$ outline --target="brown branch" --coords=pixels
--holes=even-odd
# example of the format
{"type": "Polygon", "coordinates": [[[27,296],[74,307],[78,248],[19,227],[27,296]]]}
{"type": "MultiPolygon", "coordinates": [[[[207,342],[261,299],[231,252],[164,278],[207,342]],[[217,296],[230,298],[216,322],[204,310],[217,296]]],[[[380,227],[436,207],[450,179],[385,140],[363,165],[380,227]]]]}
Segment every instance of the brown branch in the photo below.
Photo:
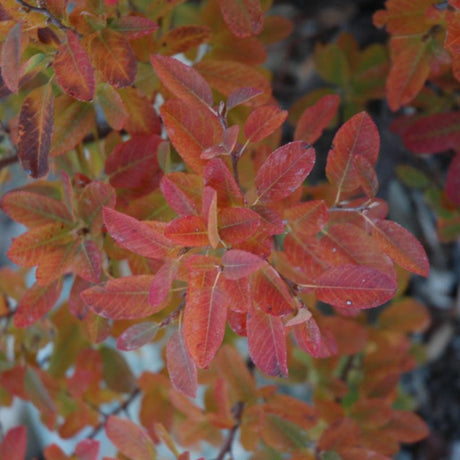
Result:
{"type": "Polygon", "coordinates": [[[236,433],[239,427],[240,427],[242,414],[245,406],[244,402],[239,401],[235,405],[232,410],[236,423],[230,430],[224,443],[216,459],[217,460],[224,460],[226,454],[231,454],[232,447],[236,433]]]}
{"type": "Polygon", "coordinates": [[[29,4],[22,0],[17,0],[15,1],[29,11],[33,11],[42,14],[46,16],[50,22],[60,29],[64,31],[71,31],[76,34],[81,38],[81,34],[71,27],[65,25],[57,18],[47,9],[43,7],[37,7],[29,4]]]}
{"type": "Polygon", "coordinates": [[[141,392],[140,388],[136,388],[124,402],[118,406],[108,414],[101,413],[103,420],[97,425],[94,428],[91,432],[86,438],[92,439],[97,436],[97,435],[105,426],[107,422],[108,417],[112,415],[116,415],[123,411],[125,411],[128,407],[141,392]]]}
{"type": "Polygon", "coordinates": [[[19,161],[19,158],[17,154],[16,155],[12,155],[8,157],[0,159],[0,170],[1,170],[6,167],[19,161]]]}

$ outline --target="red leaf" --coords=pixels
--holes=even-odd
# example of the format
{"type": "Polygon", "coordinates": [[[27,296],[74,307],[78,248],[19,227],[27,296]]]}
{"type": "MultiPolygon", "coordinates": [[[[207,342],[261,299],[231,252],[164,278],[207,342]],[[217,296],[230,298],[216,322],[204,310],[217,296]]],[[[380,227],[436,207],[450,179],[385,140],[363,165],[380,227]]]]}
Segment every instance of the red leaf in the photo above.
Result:
{"type": "Polygon", "coordinates": [[[94,72],[88,55],[80,43],[78,36],[73,31],[66,31],[66,39],[58,48],[53,64],[57,82],[62,89],[71,97],[84,101],[89,101],[94,98],[95,82],[94,72]]]}
{"type": "Polygon", "coordinates": [[[201,199],[203,187],[203,181],[201,177],[193,174],[178,172],[173,172],[162,177],[160,184],[160,188],[166,200],[171,208],[180,216],[195,215],[199,214],[201,209],[201,199]]]}
{"type": "Polygon", "coordinates": [[[157,55],[151,55],[151,62],[159,78],[165,87],[181,100],[194,106],[198,103],[207,107],[212,106],[213,102],[213,97],[211,89],[205,80],[196,70],[172,57],[157,55]]]}
{"type": "Polygon", "coordinates": [[[21,20],[8,31],[8,33],[2,46],[0,63],[1,75],[6,86],[11,92],[15,93],[18,91],[21,74],[21,59],[23,48],[25,47],[27,34],[23,34],[23,24],[21,20]]]}
{"type": "Polygon", "coordinates": [[[265,312],[275,316],[281,316],[292,312],[295,308],[294,300],[287,286],[278,273],[271,265],[264,266],[254,275],[252,287],[252,294],[255,301],[259,308],[265,312]]]}
{"type": "Polygon", "coordinates": [[[315,153],[313,149],[303,142],[297,141],[285,145],[275,150],[265,161],[257,173],[255,180],[256,187],[258,194],[257,200],[264,203],[285,198],[301,185],[310,172],[313,167],[315,159],[315,153]]]}
{"type": "Polygon", "coordinates": [[[207,148],[218,144],[222,138],[223,129],[221,123],[215,115],[204,107],[195,105],[191,105],[182,100],[169,100],[161,106],[160,111],[162,118],[170,139],[173,145],[186,164],[197,173],[201,173],[206,163],[201,157],[201,153],[207,148]]]}
{"type": "Polygon", "coordinates": [[[219,3],[222,15],[228,27],[234,35],[241,38],[248,37],[259,34],[263,29],[264,16],[261,5],[260,0],[244,0],[240,1],[224,0],[219,0],[219,3]]]}
{"type": "Polygon", "coordinates": [[[198,383],[197,378],[197,371],[195,363],[192,359],[188,351],[181,330],[176,330],[169,340],[166,349],[166,359],[168,372],[174,387],[186,395],[194,398],[196,395],[198,383]]]}
{"type": "Polygon", "coordinates": [[[457,150],[460,142],[460,112],[454,111],[455,112],[439,113],[422,117],[417,119],[408,126],[403,132],[403,140],[407,148],[416,153],[422,154],[425,153],[436,153],[445,151],[451,149],[457,150]]]}
{"type": "Polygon", "coordinates": [[[452,160],[448,168],[446,180],[446,186],[445,190],[448,197],[454,204],[460,206],[460,153],[457,153],[455,157],[452,160]]]}
{"type": "Polygon", "coordinates": [[[337,354],[337,345],[334,338],[331,334],[322,335],[317,323],[313,317],[301,324],[295,325],[293,329],[294,336],[300,348],[315,358],[326,358],[331,356],[337,354]]]}
{"type": "Polygon", "coordinates": [[[202,216],[207,226],[208,239],[212,248],[216,249],[218,245],[220,240],[218,232],[217,219],[217,194],[216,190],[209,186],[206,186],[203,191],[203,195],[202,216]]]}
{"type": "Polygon", "coordinates": [[[257,309],[254,309],[248,313],[247,324],[247,332],[249,352],[251,358],[257,367],[263,372],[272,376],[288,376],[286,342],[284,326],[282,322],[281,318],[267,314],[257,309]]]}
{"type": "Polygon", "coordinates": [[[108,28],[105,28],[91,35],[89,39],[88,50],[92,63],[100,73],[103,80],[118,88],[129,86],[134,82],[137,70],[137,61],[132,49],[127,40],[120,34],[108,28]]]}
{"type": "Polygon", "coordinates": [[[338,187],[338,198],[341,192],[351,192],[358,188],[361,184],[360,177],[355,166],[356,157],[364,157],[372,166],[376,163],[379,151],[379,146],[380,142],[377,128],[373,121],[365,112],[361,112],[350,119],[339,129],[334,138],[333,143],[333,148],[329,151],[326,168],[326,174],[330,182],[338,187]]]}
{"type": "Polygon", "coordinates": [[[203,368],[208,366],[222,343],[224,337],[228,303],[228,299],[218,284],[220,273],[217,268],[201,271],[193,270],[193,266],[189,275],[187,296],[183,322],[183,332],[186,345],[191,356],[198,367],[203,368]]]}
{"type": "Polygon", "coordinates": [[[221,209],[218,216],[219,226],[219,233],[222,240],[229,244],[236,244],[244,241],[256,232],[261,222],[260,216],[255,212],[249,209],[245,208],[230,207],[221,209]]]}
{"type": "Polygon", "coordinates": [[[0,458],[4,459],[13,460],[24,460],[26,455],[27,439],[27,431],[26,427],[21,425],[17,427],[10,429],[6,434],[0,444],[0,458]]]}
{"type": "Polygon", "coordinates": [[[143,256],[156,259],[162,259],[166,257],[173,247],[172,243],[159,230],[156,226],[147,222],[140,221],[124,214],[108,208],[104,208],[103,215],[105,224],[110,235],[123,247],[143,256]]]}
{"type": "Polygon", "coordinates": [[[340,104],[340,96],[333,94],[322,96],[316,103],[305,110],[300,117],[295,130],[294,136],[294,140],[302,140],[310,144],[312,144],[317,141],[322,134],[325,128],[327,128],[336,115],[340,104]]]}
{"type": "Polygon", "coordinates": [[[142,322],[134,325],[125,330],[118,338],[116,344],[117,349],[124,351],[130,351],[135,350],[153,341],[159,329],[158,324],[153,322],[142,322]]]}
{"type": "Polygon", "coordinates": [[[5,194],[1,202],[1,209],[14,220],[31,228],[37,227],[55,222],[61,222],[68,225],[72,223],[72,218],[65,204],[53,198],[43,195],[25,190],[16,190],[5,194]]]}
{"type": "Polygon", "coordinates": [[[155,447],[152,440],[145,430],[133,422],[113,415],[110,415],[107,420],[105,427],[107,436],[120,452],[130,458],[138,460],[155,460],[155,447]]]}
{"type": "Polygon", "coordinates": [[[79,242],[76,254],[73,256],[72,265],[73,269],[77,275],[86,280],[93,283],[99,283],[101,274],[102,264],[102,256],[101,251],[93,240],[83,240],[79,242]]]}
{"type": "Polygon", "coordinates": [[[129,276],[110,280],[101,285],[95,286],[82,292],[81,296],[85,303],[97,314],[106,318],[115,319],[135,319],[144,318],[160,311],[165,306],[164,304],[153,308],[148,301],[150,286],[153,280],[153,275],[138,275],[136,276],[129,276]]]}
{"type": "Polygon", "coordinates": [[[384,433],[389,435],[399,442],[406,443],[414,443],[426,438],[429,434],[429,429],[425,422],[417,415],[415,413],[407,411],[402,411],[394,410],[392,418],[388,424],[383,427],[384,433]]]}
{"type": "Polygon", "coordinates": [[[172,284],[177,274],[178,268],[178,264],[177,260],[167,259],[165,262],[156,273],[150,286],[149,301],[151,305],[155,307],[167,300],[172,284]]]}
{"type": "Polygon", "coordinates": [[[262,94],[262,90],[257,88],[249,87],[242,87],[244,88],[237,89],[228,96],[227,103],[227,110],[230,110],[235,107],[241,104],[244,104],[250,101],[258,95],[262,94]]]}
{"type": "Polygon", "coordinates": [[[157,29],[158,25],[149,19],[145,17],[141,16],[124,16],[120,18],[117,18],[110,23],[110,27],[119,33],[123,35],[126,39],[131,40],[139,38],[144,36],[149,35],[157,29]]]}
{"type": "Polygon", "coordinates": [[[283,124],[287,117],[288,113],[287,111],[283,110],[276,106],[262,106],[253,110],[248,117],[244,125],[244,133],[248,141],[254,143],[259,142],[270,135],[283,124]]]}
{"type": "Polygon", "coordinates": [[[289,208],[284,211],[284,216],[288,221],[290,226],[294,232],[303,237],[310,238],[318,233],[326,224],[328,220],[328,209],[323,200],[311,200],[313,201],[304,202],[289,208]]]}
{"type": "Polygon", "coordinates": [[[252,304],[251,289],[249,277],[245,277],[235,280],[223,277],[219,281],[219,285],[228,297],[229,301],[229,308],[236,312],[246,314],[252,304]]]}
{"type": "Polygon", "coordinates": [[[79,441],[75,448],[75,454],[78,458],[78,460],[97,460],[99,455],[100,445],[99,441],[91,439],[84,439],[79,441]]]}
{"type": "Polygon", "coordinates": [[[191,216],[180,217],[175,219],[168,224],[165,229],[165,236],[175,243],[183,246],[198,247],[209,246],[209,241],[207,227],[205,222],[201,216],[191,216]]]}
{"type": "Polygon", "coordinates": [[[159,144],[164,140],[156,134],[146,135],[139,134],[133,136],[128,140],[117,145],[109,156],[106,161],[106,171],[110,178],[110,184],[114,187],[120,188],[120,187],[133,189],[150,186],[155,179],[159,181],[159,176],[160,170],[157,158],[157,151],[159,144]]]}
{"type": "Polygon", "coordinates": [[[53,308],[60,296],[62,285],[61,280],[57,280],[47,286],[41,286],[37,283],[28,289],[20,301],[14,316],[14,323],[15,327],[24,328],[33,324],[53,308]]]}
{"type": "Polygon", "coordinates": [[[18,128],[18,155],[22,166],[26,173],[36,178],[46,175],[48,171],[48,157],[51,145],[51,137],[53,129],[53,105],[54,99],[51,85],[47,84],[31,92],[24,102],[21,109],[18,128]]]}
{"type": "Polygon", "coordinates": [[[246,338],[247,334],[247,330],[246,326],[247,318],[247,310],[243,313],[232,310],[229,309],[227,315],[227,320],[228,324],[233,331],[237,334],[246,338]]]}
{"type": "Polygon", "coordinates": [[[218,158],[214,158],[208,162],[205,168],[204,173],[205,184],[212,187],[217,191],[218,204],[219,208],[234,205],[243,205],[243,195],[240,189],[228,167],[224,161],[218,158]]]}
{"type": "Polygon", "coordinates": [[[344,265],[329,269],[319,277],[311,287],[314,287],[317,298],[322,301],[346,310],[349,308],[372,308],[382,304],[389,300],[395,295],[397,287],[396,281],[387,275],[368,267],[362,266],[344,265]]]}
{"type": "Polygon", "coordinates": [[[262,258],[249,252],[236,249],[230,250],[225,253],[222,258],[223,270],[223,275],[229,279],[236,280],[247,276],[264,266],[266,263],[262,258]]]}
{"type": "Polygon", "coordinates": [[[425,250],[418,240],[407,230],[395,222],[386,220],[377,220],[372,223],[372,234],[377,243],[383,251],[387,254],[399,265],[407,270],[425,277],[429,276],[429,262],[425,250]]]}

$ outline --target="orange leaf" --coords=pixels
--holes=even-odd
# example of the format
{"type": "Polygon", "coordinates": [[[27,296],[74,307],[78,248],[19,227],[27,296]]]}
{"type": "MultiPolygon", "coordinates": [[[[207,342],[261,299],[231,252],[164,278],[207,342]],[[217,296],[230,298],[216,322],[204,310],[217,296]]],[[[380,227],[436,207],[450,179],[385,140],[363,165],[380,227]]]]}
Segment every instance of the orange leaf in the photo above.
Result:
{"type": "Polygon", "coordinates": [[[117,91],[108,83],[101,83],[97,89],[97,100],[101,107],[108,124],[116,131],[123,129],[128,117],[128,113],[121,97],[117,91]]]}
{"type": "Polygon", "coordinates": [[[239,105],[244,104],[250,101],[258,95],[262,94],[262,90],[257,88],[249,87],[245,87],[234,90],[228,97],[227,102],[227,110],[230,110],[235,107],[239,105]]]}
{"type": "Polygon", "coordinates": [[[161,122],[150,100],[136,88],[128,87],[118,90],[118,92],[128,115],[128,116],[124,125],[125,130],[132,135],[137,134],[161,134],[161,122]]]}
{"type": "Polygon", "coordinates": [[[205,186],[203,191],[203,195],[202,216],[207,225],[208,238],[211,246],[214,249],[216,249],[220,241],[218,232],[217,219],[217,194],[216,190],[209,186],[205,186]]]}
{"type": "Polygon", "coordinates": [[[297,123],[294,135],[294,140],[302,140],[310,144],[314,144],[322,134],[325,128],[327,128],[336,115],[340,104],[340,96],[333,94],[322,96],[315,104],[304,110],[297,123]]]}
{"type": "Polygon", "coordinates": [[[372,234],[380,248],[394,260],[399,265],[409,271],[427,277],[429,273],[429,262],[425,250],[418,240],[407,230],[395,222],[384,220],[372,221],[372,234]]]}
{"type": "Polygon", "coordinates": [[[249,352],[251,358],[257,367],[263,372],[272,376],[288,376],[286,342],[284,326],[282,322],[281,318],[267,314],[257,309],[254,309],[248,313],[247,326],[247,332],[249,352]]]}
{"type": "Polygon", "coordinates": [[[34,90],[30,94],[25,100],[22,106],[19,119],[18,134],[18,155],[22,165],[27,174],[35,178],[46,175],[48,171],[48,157],[51,145],[51,139],[53,128],[53,108],[54,98],[51,85],[48,84],[34,90]]]}
{"type": "Polygon", "coordinates": [[[203,368],[208,366],[221,345],[224,336],[228,304],[228,300],[218,283],[220,274],[217,268],[200,271],[194,270],[192,265],[188,281],[188,288],[183,321],[183,332],[186,345],[189,352],[198,367],[203,368]]]}
{"type": "Polygon", "coordinates": [[[228,279],[236,280],[247,276],[264,266],[266,263],[263,259],[249,252],[236,249],[226,251],[222,258],[223,274],[228,279]]]}
{"type": "Polygon", "coordinates": [[[172,57],[157,55],[151,55],[151,62],[159,78],[165,87],[178,98],[185,102],[195,106],[196,104],[203,105],[208,108],[213,105],[213,98],[211,89],[206,81],[196,70],[172,57]]]}
{"type": "Polygon", "coordinates": [[[207,148],[217,144],[221,141],[223,129],[219,120],[214,114],[202,106],[191,105],[182,100],[169,100],[161,106],[160,111],[162,118],[170,139],[173,145],[186,164],[195,172],[201,173],[206,162],[200,158],[203,151],[207,148]]]}
{"type": "Polygon", "coordinates": [[[265,265],[253,276],[252,293],[254,300],[260,309],[267,313],[276,316],[281,316],[292,312],[295,308],[294,300],[287,286],[278,273],[271,265],[265,265]]]}
{"type": "Polygon", "coordinates": [[[414,413],[406,411],[401,411],[395,410],[391,419],[387,425],[382,428],[386,434],[388,434],[399,442],[406,443],[414,443],[426,438],[429,434],[429,429],[425,422],[420,417],[414,413]]]}
{"type": "Polygon", "coordinates": [[[168,223],[165,229],[165,236],[176,244],[185,246],[198,247],[206,246],[210,245],[206,223],[201,216],[189,215],[190,216],[179,217],[168,223]]]}
{"type": "Polygon", "coordinates": [[[364,112],[360,112],[343,124],[336,134],[333,140],[333,148],[329,151],[326,168],[326,174],[330,182],[338,188],[338,198],[341,192],[351,192],[358,188],[361,184],[360,178],[355,166],[355,161],[357,157],[364,157],[372,166],[376,163],[379,151],[380,142],[377,127],[369,116],[364,112]]]}
{"type": "Polygon", "coordinates": [[[76,252],[73,256],[71,262],[73,270],[77,275],[86,280],[93,283],[99,283],[100,281],[102,265],[102,255],[101,251],[93,240],[81,240],[76,248],[76,252]]]}
{"type": "Polygon", "coordinates": [[[102,79],[117,88],[121,88],[131,85],[134,81],[137,70],[137,61],[131,47],[126,39],[120,34],[108,28],[105,28],[89,36],[87,48],[93,65],[100,72],[102,79]]]}
{"type": "Polygon", "coordinates": [[[92,104],[80,102],[66,95],[62,95],[56,99],[54,110],[54,126],[52,138],[51,155],[56,156],[68,152],[78,145],[93,127],[95,120],[95,116],[92,104]]]}
{"type": "Polygon", "coordinates": [[[109,208],[104,208],[103,214],[104,222],[108,231],[115,240],[123,247],[143,256],[156,259],[162,259],[169,253],[173,246],[169,240],[159,231],[159,227],[152,225],[147,222],[140,221],[134,218],[109,208]]]}
{"type": "Polygon", "coordinates": [[[55,222],[61,222],[68,225],[72,224],[72,218],[65,204],[53,198],[43,195],[25,190],[15,190],[4,195],[1,204],[2,210],[18,223],[22,223],[28,227],[33,228],[55,222]]]}
{"type": "Polygon", "coordinates": [[[58,300],[61,292],[62,285],[61,280],[57,280],[47,286],[41,286],[37,283],[27,290],[25,294],[20,301],[14,316],[14,326],[20,328],[24,328],[33,324],[52,309],[58,300]]]}
{"type": "Polygon", "coordinates": [[[81,296],[85,303],[97,314],[106,318],[115,319],[133,319],[144,318],[160,311],[165,306],[164,304],[153,308],[148,301],[150,286],[153,280],[153,275],[134,275],[110,280],[101,285],[95,286],[82,292],[81,296]]]}
{"type": "Polygon", "coordinates": [[[170,56],[176,54],[185,52],[199,45],[208,41],[211,37],[212,33],[209,27],[201,25],[185,25],[183,26],[179,26],[167,32],[165,36],[162,39],[159,46],[159,50],[162,54],[170,56]]]}
{"type": "Polygon", "coordinates": [[[318,441],[318,449],[321,451],[336,450],[340,450],[347,447],[354,447],[358,442],[360,434],[360,429],[356,422],[349,418],[345,418],[333,423],[326,428],[321,435],[318,441]]]}
{"type": "Polygon", "coordinates": [[[291,207],[284,211],[284,216],[288,221],[290,226],[294,232],[305,238],[310,238],[318,233],[326,224],[328,220],[328,209],[323,200],[311,200],[313,201],[304,202],[291,207]]]}
{"type": "Polygon", "coordinates": [[[71,97],[84,101],[89,101],[94,98],[95,82],[94,72],[88,55],[80,43],[78,36],[73,31],[66,31],[66,39],[59,47],[55,56],[53,63],[57,83],[71,97]]]}
{"type": "Polygon", "coordinates": [[[125,419],[112,415],[110,415],[107,420],[105,427],[107,436],[110,440],[117,448],[121,452],[129,458],[132,458],[138,460],[153,460],[156,458],[155,451],[155,447],[153,441],[144,429],[130,420],[125,419]]]}
{"type": "Polygon", "coordinates": [[[222,15],[228,27],[235,36],[242,38],[259,34],[263,28],[264,16],[261,5],[260,0],[244,0],[240,1],[226,0],[219,0],[219,3],[222,15]]]}
{"type": "Polygon", "coordinates": [[[319,277],[311,287],[314,287],[317,298],[322,301],[342,309],[353,308],[372,308],[382,304],[389,300],[395,295],[397,287],[395,280],[387,275],[365,266],[344,265],[329,269],[319,277]]]}
{"type": "Polygon", "coordinates": [[[257,200],[264,203],[285,198],[288,196],[301,185],[312,169],[315,161],[315,150],[301,141],[297,141],[286,144],[280,147],[270,154],[257,173],[255,181],[258,196],[257,200]]]}
{"type": "Polygon", "coordinates": [[[246,240],[256,232],[261,222],[260,216],[255,212],[249,209],[245,208],[230,207],[221,209],[218,216],[219,226],[219,233],[222,240],[229,244],[236,244],[246,240]]]}
{"type": "Polygon", "coordinates": [[[23,33],[23,25],[22,21],[20,21],[10,29],[2,46],[0,64],[2,78],[6,86],[11,92],[15,93],[18,91],[21,74],[21,60],[22,52],[26,44],[27,35],[23,33]]]}
{"type": "Polygon", "coordinates": [[[175,388],[188,396],[195,398],[198,384],[197,379],[197,371],[195,363],[192,359],[187,349],[181,330],[176,330],[169,340],[166,349],[166,359],[168,372],[172,383],[175,388]]]}
{"type": "Polygon", "coordinates": [[[253,110],[248,117],[244,125],[244,133],[248,141],[255,143],[261,141],[270,135],[283,124],[287,117],[288,113],[287,111],[283,110],[276,106],[262,106],[253,110]]]}

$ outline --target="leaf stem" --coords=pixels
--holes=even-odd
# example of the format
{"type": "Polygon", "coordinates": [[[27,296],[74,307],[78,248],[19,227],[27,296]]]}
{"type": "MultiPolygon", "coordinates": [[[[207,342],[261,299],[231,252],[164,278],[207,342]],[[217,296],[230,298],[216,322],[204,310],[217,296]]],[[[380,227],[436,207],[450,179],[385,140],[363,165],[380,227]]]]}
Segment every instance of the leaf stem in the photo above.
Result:
{"type": "Polygon", "coordinates": [[[127,399],[108,414],[102,413],[103,420],[97,425],[96,425],[89,435],[87,437],[88,439],[92,439],[96,437],[99,432],[104,428],[107,421],[108,417],[112,415],[116,415],[123,411],[125,411],[128,407],[141,392],[140,388],[135,388],[134,390],[127,399]]]}
{"type": "Polygon", "coordinates": [[[17,154],[13,155],[0,159],[0,170],[10,165],[18,162],[19,160],[19,158],[17,154]]]}
{"type": "Polygon", "coordinates": [[[245,404],[241,400],[235,404],[232,410],[236,423],[230,430],[224,443],[218,455],[215,460],[224,460],[226,453],[231,454],[232,447],[236,433],[241,423],[241,419],[245,404]]]}

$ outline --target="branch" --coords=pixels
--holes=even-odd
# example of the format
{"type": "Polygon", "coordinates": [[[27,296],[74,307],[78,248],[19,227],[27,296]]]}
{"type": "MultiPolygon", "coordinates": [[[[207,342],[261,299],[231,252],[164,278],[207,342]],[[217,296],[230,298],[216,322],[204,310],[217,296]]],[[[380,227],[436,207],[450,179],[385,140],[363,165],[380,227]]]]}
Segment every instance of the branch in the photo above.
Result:
{"type": "Polygon", "coordinates": [[[76,30],[71,27],[65,25],[57,18],[47,9],[43,7],[37,7],[29,4],[22,0],[17,0],[15,1],[28,10],[43,14],[47,17],[50,22],[60,29],[66,31],[71,31],[77,34],[81,39],[81,35],[76,30]]]}
{"type": "Polygon", "coordinates": [[[17,154],[4,158],[0,159],[0,170],[1,170],[6,167],[19,161],[19,158],[17,154]]]}
{"type": "Polygon", "coordinates": [[[241,423],[241,419],[245,404],[240,401],[235,404],[232,410],[236,422],[234,426],[230,430],[226,439],[216,459],[217,460],[224,460],[226,454],[231,454],[232,445],[237,431],[241,423]]]}
{"type": "Polygon", "coordinates": [[[87,437],[87,438],[91,439],[95,438],[100,431],[104,428],[107,421],[108,417],[112,415],[116,415],[123,411],[125,411],[128,407],[141,392],[140,388],[136,388],[124,402],[118,406],[108,414],[102,414],[103,420],[97,425],[94,428],[87,437]]]}

